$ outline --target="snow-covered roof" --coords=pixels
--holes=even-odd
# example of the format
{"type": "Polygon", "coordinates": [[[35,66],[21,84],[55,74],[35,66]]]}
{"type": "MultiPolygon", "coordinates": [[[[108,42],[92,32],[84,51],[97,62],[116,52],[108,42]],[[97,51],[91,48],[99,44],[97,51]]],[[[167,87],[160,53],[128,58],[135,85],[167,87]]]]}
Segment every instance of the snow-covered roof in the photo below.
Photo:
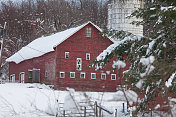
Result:
{"type": "Polygon", "coordinates": [[[26,60],[41,56],[47,53],[54,51],[54,47],[55,47],[60,44],[74,34],[85,26],[90,23],[95,27],[101,32],[103,31],[97,26],[91,22],[90,21],[80,26],[73,28],[68,29],[64,31],[56,33],[52,35],[44,37],[41,37],[33,41],[26,46],[21,49],[16,53],[10,57],[5,60],[8,62],[15,62],[17,64],[25,60],[26,60]]]}

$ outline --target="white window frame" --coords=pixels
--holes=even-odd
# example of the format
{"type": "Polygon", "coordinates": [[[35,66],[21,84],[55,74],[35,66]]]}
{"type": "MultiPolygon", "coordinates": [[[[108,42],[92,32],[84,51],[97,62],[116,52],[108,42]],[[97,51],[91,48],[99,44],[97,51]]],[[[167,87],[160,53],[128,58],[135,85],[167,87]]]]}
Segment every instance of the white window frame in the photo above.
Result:
{"type": "Polygon", "coordinates": [[[86,60],[90,60],[90,53],[86,53],[86,60]],[[88,57],[89,55],[89,59],[88,57]]]}
{"type": "Polygon", "coordinates": [[[91,73],[91,79],[96,79],[96,73],[91,73]],[[95,78],[92,77],[92,75],[95,75],[95,78]]]}
{"type": "Polygon", "coordinates": [[[81,71],[82,69],[82,58],[77,58],[76,63],[76,70],[81,71]],[[78,63],[78,60],[80,60],[80,63],[78,63]],[[78,67],[79,65],[79,69],[78,67]]]}
{"type": "Polygon", "coordinates": [[[75,72],[70,72],[70,78],[76,78],[75,77],[75,72]],[[72,74],[74,74],[74,76],[72,77],[71,73],[72,74]]]}
{"type": "Polygon", "coordinates": [[[45,71],[45,78],[48,78],[48,71],[45,71]]]}
{"type": "Polygon", "coordinates": [[[106,80],[106,73],[101,73],[101,80],[106,80]],[[105,75],[105,78],[103,78],[103,75],[105,75]]]}
{"type": "Polygon", "coordinates": [[[10,75],[10,80],[11,82],[15,82],[15,74],[11,74],[13,75],[10,75]],[[14,76],[14,80],[13,78],[14,76]]]}
{"type": "Polygon", "coordinates": [[[80,74],[80,78],[85,79],[85,72],[81,72],[80,74]],[[84,77],[81,77],[81,74],[84,74],[84,77]]]}
{"type": "Polygon", "coordinates": [[[61,78],[65,78],[65,72],[60,72],[60,78],[61,78]],[[61,76],[61,74],[64,74],[64,76],[62,77],[61,76]]]}
{"type": "Polygon", "coordinates": [[[68,59],[69,58],[69,52],[65,52],[65,59],[68,59]],[[68,55],[68,58],[67,57],[68,55]]]}
{"type": "Polygon", "coordinates": [[[90,38],[92,35],[92,28],[91,27],[87,27],[86,30],[86,37],[90,38]]]}
{"type": "Polygon", "coordinates": [[[111,80],[116,80],[116,74],[111,74],[111,80]],[[115,75],[115,79],[112,79],[112,76],[115,75]]]}

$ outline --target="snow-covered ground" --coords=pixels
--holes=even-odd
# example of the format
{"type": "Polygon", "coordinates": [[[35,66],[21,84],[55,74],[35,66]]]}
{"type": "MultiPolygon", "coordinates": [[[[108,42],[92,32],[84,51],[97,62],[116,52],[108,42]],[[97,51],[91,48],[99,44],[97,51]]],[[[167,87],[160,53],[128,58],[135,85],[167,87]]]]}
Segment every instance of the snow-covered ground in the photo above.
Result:
{"type": "MultiPolygon", "coordinates": [[[[69,110],[73,107],[78,106],[79,102],[84,102],[88,101],[88,100],[93,102],[97,101],[98,105],[100,104],[105,108],[113,112],[114,112],[116,108],[118,112],[118,116],[126,115],[122,113],[122,105],[123,101],[117,101],[119,97],[119,94],[118,96],[116,91],[116,93],[105,92],[107,93],[99,92],[76,92],[72,89],[67,89],[70,91],[62,91],[54,90],[43,84],[27,84],[11,83],[7,83],[5,84],[0,84],[0,117],[12,117],[10,116],[17,117],[40,117],[38,116],[47,117],[54,117],[58,112],[58,114],[62,113],[63,109],[65,110],[69,110]],[[58,103],[64,103],[66,104],[62,105],[63,108],[62,107],[61,109],[61,104],[58,103]]],[[[114,115],[107,115],[109,117],[114,115]]],[[[106,115],[106,113],[103,114],[106,115]]]]}

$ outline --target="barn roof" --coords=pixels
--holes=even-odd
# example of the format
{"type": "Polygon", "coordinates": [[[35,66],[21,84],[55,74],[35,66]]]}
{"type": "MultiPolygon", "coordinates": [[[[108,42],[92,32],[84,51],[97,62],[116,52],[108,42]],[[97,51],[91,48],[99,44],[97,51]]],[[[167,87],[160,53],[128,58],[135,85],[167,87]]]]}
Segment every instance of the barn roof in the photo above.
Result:
{"type": "Polygon", "coordinates": [[[68,29],[64,31],[59,32],[49,36],[43,37],[39,37],[41,38],[36,39],[21,49],[13,55],[5,60],[8,62],[15,62],[17,64],[25,60],[26,60],[41,56],[47,53],[54,51],[54,47],[55,47],[60,44],[74,34],[85,26],[90,23],[91,24],[95,27],[101,32],[102,30],[97,26],[91,22],[90,21],[80,26],[73,28],[68,29]]]}

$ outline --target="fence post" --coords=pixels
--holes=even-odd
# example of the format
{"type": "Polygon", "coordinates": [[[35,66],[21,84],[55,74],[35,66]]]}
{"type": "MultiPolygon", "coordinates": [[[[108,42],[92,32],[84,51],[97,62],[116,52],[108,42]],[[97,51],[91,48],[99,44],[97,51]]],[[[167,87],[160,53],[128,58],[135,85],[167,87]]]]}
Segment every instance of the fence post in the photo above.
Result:
{"type": "Polygon", "coordinates": [[[125,106],[123,102],[123,114],[125,112],[124,107],[125,106]]]}
{"type": "Polygon", "coordinates": [[[115,117],[117,117],[117,109],[115,109],[115,117]]]}
{"type": "Polygon", "coordinates": [[[65,110],[63,110],[63,117],[65,117],[65,110]]]}
{"type": "Polygon", "coordinates": [[[99,117],[101,117],[101,107],[99,107],[99,117]]]}
{"type": "Polygon", "coordinates": [[[97,106],[97,102],[95,100],[95,113],[96,117],[98,117],[98,113],[97,106]]]}
{"type": "Polygon", "coordinates": [[[86,107],[84,107],[84,117],[86,117],[86,107]]]}

